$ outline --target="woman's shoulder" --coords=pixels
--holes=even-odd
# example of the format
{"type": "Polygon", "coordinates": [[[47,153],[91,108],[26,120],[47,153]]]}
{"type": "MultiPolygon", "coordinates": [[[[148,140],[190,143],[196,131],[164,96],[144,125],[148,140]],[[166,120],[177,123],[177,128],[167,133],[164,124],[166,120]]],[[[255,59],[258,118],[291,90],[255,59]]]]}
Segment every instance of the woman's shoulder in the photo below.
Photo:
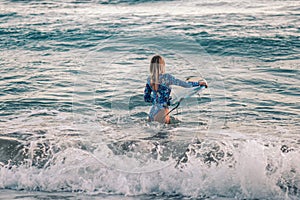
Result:
{"type": "Polygon", "coordinates": [[[169,73],[164,73],[163,76],[164,79],[170,81],[174,79],[175,79],[175,77],[169,73]]]}
{"type": "Polygon", "coordinates": [[[165,85],[170,85],[172,82],[174,78],[171,74],[167,73],[163,73],[165,74],[162,74],[162,80],[161,78],[162,83],[167,84],[165,85]]]}
{"type": "Polygon", "coordinates": [[[150,84],[150,76],[148,76],[146,80],[147,84],[150,84]]]}
{"type": "Polygon", "coordinates": [[[168,73],[164,73],[163,75],[162,73],[163,78],[167,78],[174,77],[172,75],[168,73]]]}

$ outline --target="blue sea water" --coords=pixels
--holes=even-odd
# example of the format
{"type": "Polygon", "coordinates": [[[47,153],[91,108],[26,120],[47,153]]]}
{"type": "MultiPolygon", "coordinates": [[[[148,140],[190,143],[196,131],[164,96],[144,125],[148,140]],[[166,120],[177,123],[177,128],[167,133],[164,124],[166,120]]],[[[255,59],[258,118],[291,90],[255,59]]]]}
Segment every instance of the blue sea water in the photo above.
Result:
{"type": "Polygon", "coordinates": [[[25,0],[2,0],[0,6],[0,199],[224,199],[300,199],[300,2],[295,0],[246,1],[240,0],[176,0],[172,1],[148,0],[25,0]],[[166,71],[181,79],[191,76],[203,77],[210,85],[200,96],[196,95],[184,101],[177,111],[172,112],[177,122],[169,126],[147,121],[147,114],[151,106],[143,101],[143,91],[148,74],[150,57],[159,53],[166,59],[166,71]]]}

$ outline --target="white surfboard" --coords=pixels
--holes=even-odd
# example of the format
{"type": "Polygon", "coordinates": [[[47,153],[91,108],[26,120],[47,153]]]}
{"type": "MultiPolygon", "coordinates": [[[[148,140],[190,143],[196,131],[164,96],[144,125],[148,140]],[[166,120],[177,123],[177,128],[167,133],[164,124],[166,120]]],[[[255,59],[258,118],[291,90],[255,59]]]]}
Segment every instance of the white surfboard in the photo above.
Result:
{"type": "Polygon", "coordinates": [[[196,86],[198,87],[186,88],[180,88],[180,89],[176,87],[177,88],[173,88],[174,90],[171,95],[172,97],[171,101],[171,105],[174,105],[180,102],[184,99],[186,99],[198,93],[198,94],[202,92],[205,88],[205,86],[196,86]]]}
{"type": "MultiPolygon", "coordinates": [[[[199,95],[205,88],[205,86],[200,86],[188,88],[184,88],[176,86],[173,86],[172,88],[172,92],[171,97],[172,95],[171,104],[172,105],[174,105],[180,102],[184,99],[186,99],[198,93],[199,95]]],[[[196,77],[190,77],[185,80],[187,81],[198,82],[203,79],[202,78],[196,77]]]]}

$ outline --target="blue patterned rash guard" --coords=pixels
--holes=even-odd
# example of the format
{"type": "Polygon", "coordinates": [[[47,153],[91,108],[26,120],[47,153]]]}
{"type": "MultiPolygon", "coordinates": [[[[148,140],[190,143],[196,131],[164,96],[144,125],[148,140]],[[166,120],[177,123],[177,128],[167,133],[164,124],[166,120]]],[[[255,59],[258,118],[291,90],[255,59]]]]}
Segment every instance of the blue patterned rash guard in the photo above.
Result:
{"type": "Polygon", "coordinates": [[[149,119],[152,121],[154,120],[154,116],[162,109],[167,108],[170,104],[171,97],[170,96],[171,90],[170,85],[176,85],[187,88],[198,86],[199,86],[199,82],[186,82],[178,79],[171,75],[171,74],[166,73],[164,74],[160,74],[159,79],[159,84],[158,89],[156,92],[155,90],[151,88],[150,79],[150,77],[148,77],[146,85],[144,92],[144,101],[152,103],[152,107],[151,107],[149,115],[149,119]]]}

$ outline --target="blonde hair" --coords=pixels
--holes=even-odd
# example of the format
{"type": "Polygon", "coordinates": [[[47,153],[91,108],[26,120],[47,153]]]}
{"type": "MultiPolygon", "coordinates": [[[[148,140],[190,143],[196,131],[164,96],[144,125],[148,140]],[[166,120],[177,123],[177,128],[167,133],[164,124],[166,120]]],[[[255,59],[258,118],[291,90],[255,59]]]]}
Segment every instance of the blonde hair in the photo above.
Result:
{"type": "Polygon", "coordinates": [[[150,84],[155,91],[157,91],[159,86],[159,75],[165,73],[165,63],[163,58],[159,55],[155,55],[151,60],[150,65],[150,84]]]}

